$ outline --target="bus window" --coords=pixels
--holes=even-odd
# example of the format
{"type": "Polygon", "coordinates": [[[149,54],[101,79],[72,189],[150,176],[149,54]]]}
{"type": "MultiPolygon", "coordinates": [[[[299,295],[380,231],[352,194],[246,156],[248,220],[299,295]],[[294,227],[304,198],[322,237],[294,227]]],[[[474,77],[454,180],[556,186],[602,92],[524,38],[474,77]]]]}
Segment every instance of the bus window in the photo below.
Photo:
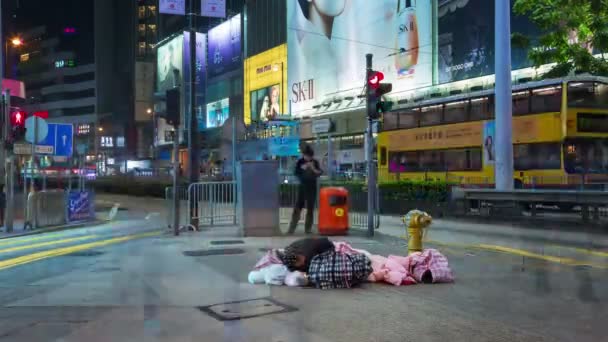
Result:
{"type": "Polygon", "coordinates": [[[476,98],[471,100],[470,107],[470,120],[475,121],[489,119],[493,118],[493,111],[491,108],[490,101],[488,97],[484,97],[480,98],[476,98]]]}
{"type": "Polygon", "coordinates": [[[422,107],[420,117],[420,125],[423,126],[439,125],[442,121],[443,105],[431,105],[433,106],[422,107]]]}
{"type": "Polygon", "coordinates": [[[567,140],[564,144],[564,165],[566,172],[572,174],[576,173],[580,174],[587,173],[605,173],[608,169],[608,139],[575,139],[571,140],[567,140]]]}
{"type": "Polygon", "coordinates": [[[514,145],[514,168],[519,171],[534,170],[544,170],[561,169],[561,164],[560,155],[561,151],[559,143],[537,143],[533,144],[520,144],[514,145]]]}
{"type": "Polygon", "coordinates": [[[518,115],[525,115],[530,113],[530,100],[529,91],[522,91],[520,92],[513,93],[513,115],[517,116],[518,115]]]}
{"type": "Polygon", "coordinates": [[[429,172],[433,172],[444,171],[446,170],[443,160],[443,151],[433,150],[428,150],[424,151],[420,151],[419,155],[420,167],[421,171],[429,172]]]}
{"type": "Polygon", "coordinates": [[[393,112],[383,113],[383,117],[382,126],[383,130],[394,130],[399,128],[399,113],[393,112]]]}
{"type": "Polygon", "coordinates": [[[415,172],[420,170],[419,163],[419,157],[417,152],[412,151],[410,152],[389,152],[389,172],[392,173],[415,172]]]}
{"type": "Polygon", "coordinates": [[[467,119],[468,105],[468,101],[460,101],[456,102],[448,103],[445,106],[444,119],[444,123],[454,123],[465,122],[467,119]]]}
{"type": "Polygon", "coordinates": [[[608,85],[603,83],[595,82],[570,82],[568,85],[568,104],[570,107],[589,108],[608,108],[608,85]]]}
{"type": "Polygon", "coordinates": [[[476,171],[481,170],[482,166],[482,153],[480,148],[472,148],[468,149],[464,149],[444,150],[444,162],[446,167],[448,171],[476,171]]]}
{"type": "Polygon", "coordinates": [[[380,148],[380,165],[382,166],[386,166],[387,162],[387,148],[383,146],[383,147],[380,148]]]}
{"type": "Polygon", "coordinates": [[[559,112],[561,108],[561,87],[552,87],[546,88],[536,89],[532,91],[531,102],[531,113],[559,112]]]}
{"type": "Polygon", "coordinates": [[[419,127],[418,116],[419,112],[420,113],[419,109],[411,109],[413,110],[408,110],[404,112],[400,112],[399,115],[399,127],[402,128],[414,128],[419,127]]]}

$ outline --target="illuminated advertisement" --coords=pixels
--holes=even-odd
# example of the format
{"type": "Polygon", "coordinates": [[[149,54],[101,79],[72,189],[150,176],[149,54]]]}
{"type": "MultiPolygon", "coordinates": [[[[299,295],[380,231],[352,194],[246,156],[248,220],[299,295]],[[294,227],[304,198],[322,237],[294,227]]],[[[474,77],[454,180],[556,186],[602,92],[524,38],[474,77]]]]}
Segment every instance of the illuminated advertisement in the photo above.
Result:
{"type": "MultiPolygon", "coordinates": [[[[195,95],[197,104],[195,114],[197,118],[199,132],[205,129],[204,100],[205,87],[206,55],[205,51],[206,43],[206,37],[204,34],[196,32],[196,65],[195,69],[196,81],[195,95]]],[[[184,94],[190,94],[190,78],[189,74],[190,66],[190,33],[186,31],[184,34],[183,42],[184,60],[184,69],[186,72],[184,75],[184,94]]],[[[190,96],[185,96],[184,104],[187,112],[190,108],[190,96]]]]}
{"type": "Polygon", "coordinates": [[[265,122],[273,120],[282,114],[280,106],[281,102],[280,93],[280,85],[276,84],[269,87],[252,91],[250,95],[251,100],[251,114],[252,112],[251,120],[255,122],[265,122]]]}
{"type": "MultiPolygon", "coordinates": [[[[445,83],[494,74],[495,57],[494,52],[495,47],[494,32],[494,1],[482,0],[448,0],[439,2],[438,11],[438,82],[445,83]]],[[[518,32],[530,38],[533,46],[541,32],[527,17],[511,14],[511,25],[513,33],[518,32]]],[[[512,46],[512,70],[533,66],[528,57],[528,50],[512,46]]]]}
{"type": "Polygon", "coordinates": [[[229,116],[230,111],[229,106],[229,98],[225,98],[225,99],[207,104],[207,109],[206,128],[213,128],[222,126],[229,116]]]}
{"type": "Polygon", "coordinates": [[[393,93],[431,85],[433,80],[433,30],[432,1],[424,0],[343,0],[321,1],[288,0],[288,44],[289,50],[288,61],[289,99],[291,103],[292,115],[297,116],[328,99],[336,96],[345,95],[354,89],[360,92],[362,82],[365,78],[366,54],[370,53],[374,54],[374,69],[384,73],[386,82],[393,83],[393,93]]]}
{"type": "Polygon", "coordinates": [[[181,84],[183,72],[183,43],[184,37],[180,35],[158,48],[157,53],[157,91],[162,92],[175,86],[180,86],[181,84]],[[177,74],[173,71],[178,70],[177,74]]]}
{"type": "Polygon", "coordinates": [[[208,49],[207,53],[208,65],[208,71],[209,77],[214,77],[233,70],[239,69],[242,65],[241,54],[241,15],[237,15],[208,31],[208,49]]]}

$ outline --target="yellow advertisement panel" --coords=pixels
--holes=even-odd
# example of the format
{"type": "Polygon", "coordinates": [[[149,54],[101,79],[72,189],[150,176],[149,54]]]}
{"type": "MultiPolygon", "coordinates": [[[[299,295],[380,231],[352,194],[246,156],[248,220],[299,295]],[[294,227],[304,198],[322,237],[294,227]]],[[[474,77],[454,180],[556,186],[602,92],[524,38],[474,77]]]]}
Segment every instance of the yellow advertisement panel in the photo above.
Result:
{"type": "Polygon", "coordinates": [[[244,120],[247,125],[255,122],[272,120],[275,116],[289,114],[287,95],[287,49],[286,44],[284,44],[251,57],[245,60],[244,71],[244,120]]]}
{"type": "MultiPolygon", "coordinates": [[[[385,132],[386,140],[390,151],[403,151],[445,149],[480,146],[489,139],[494,140],[495,128],[494,120],[445,125],[385,132]]],[[[559,113],[514,117],[513,122],[513,144],[557,141],[561,141],[561,117],[559,113]]]]}
{"type": "Polygon", "coordinates": [[[465,123],[446,125],[404,130],[387,132],[388,136],[388,142],[390,150],[398,151],[419,150],[441,149],[476,146],[481,145],[483,134],[482,122],[465,123]]]}

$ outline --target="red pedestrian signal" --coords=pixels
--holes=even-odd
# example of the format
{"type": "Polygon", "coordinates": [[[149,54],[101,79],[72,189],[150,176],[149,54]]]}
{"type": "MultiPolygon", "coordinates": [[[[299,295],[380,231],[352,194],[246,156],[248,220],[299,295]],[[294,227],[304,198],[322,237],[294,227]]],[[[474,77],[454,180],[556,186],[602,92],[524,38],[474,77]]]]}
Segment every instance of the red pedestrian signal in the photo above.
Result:
{"type": "Polygon", "coordinates": [[[384,74],[381,72],[377,71],[373,71],[370,75],[368,79],[368,85],[373,89],[377,89],[379,86],[381,81],[384,80],[384,74]]]}
{"type": "Polygon", "coordinates": [[[24,126],[25,124],[26,116],[26,112],[21,110],[18,110],[11,113],[11,125],[14,126],[24,126]]]}

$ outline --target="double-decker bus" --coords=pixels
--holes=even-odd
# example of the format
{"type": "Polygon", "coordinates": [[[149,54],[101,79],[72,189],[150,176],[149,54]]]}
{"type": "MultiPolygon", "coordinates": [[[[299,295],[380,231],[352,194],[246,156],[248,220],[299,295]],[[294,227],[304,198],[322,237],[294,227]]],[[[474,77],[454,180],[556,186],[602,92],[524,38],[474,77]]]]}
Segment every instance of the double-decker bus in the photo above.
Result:
{"type": "MultiPolygon", "coordinates": [[[[514,181],[517,188],[527,187],[542,188],[576,188],[584,184],[599,184],[608,183],[608,78],[588,76],[579,76],[568,78],[531,81],[513,86],[513,127],[514,181]]],[[[495,157],[494,89],[479,89],[465,93],[455,91],[442,98],[432,96],[405,104],[403,108],[384,114],[382,131],[378,134],[378,164],[380,181],[393,181],[401,179],[429,179],[446,180],[466,186],[493,186],[495,157]]]]}

